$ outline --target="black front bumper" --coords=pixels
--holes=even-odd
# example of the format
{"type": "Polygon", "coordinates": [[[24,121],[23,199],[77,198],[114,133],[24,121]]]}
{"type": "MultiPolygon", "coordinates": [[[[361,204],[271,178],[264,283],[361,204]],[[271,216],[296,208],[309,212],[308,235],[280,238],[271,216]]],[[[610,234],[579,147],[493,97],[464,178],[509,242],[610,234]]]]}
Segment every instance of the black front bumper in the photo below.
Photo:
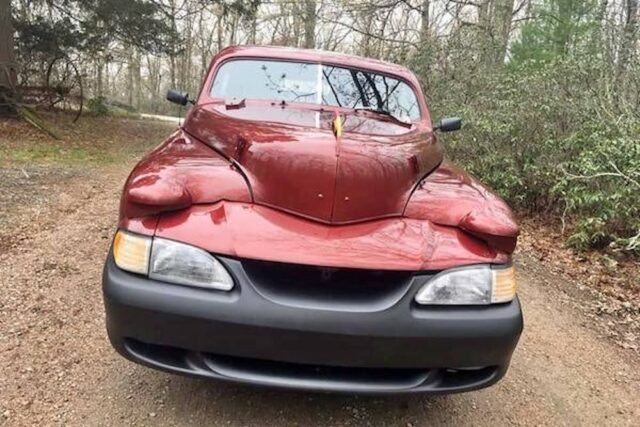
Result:
{"type": "Polygon", "coordinates": [[[253,283],[238,259],[219,258],[235,278],[236,286],[231,292],[213,291],[163,283],[125,272],[116,267],[111,254],[104,268],[103,287],[109,337],[115,349],[128,359],[159,369],[177,373],[264,385],[315,390],[374,393],[413,392],[448,393],[467,391],[485,387],[497,382],[505,373],[523,327],[521,311],[517,300],[507,304],[473,307],[419,307],[412,301],[421,283],[412,279],[397,292],[362,308],[353,303],[314,307],[301,300],[276,298],[253,283]]]}

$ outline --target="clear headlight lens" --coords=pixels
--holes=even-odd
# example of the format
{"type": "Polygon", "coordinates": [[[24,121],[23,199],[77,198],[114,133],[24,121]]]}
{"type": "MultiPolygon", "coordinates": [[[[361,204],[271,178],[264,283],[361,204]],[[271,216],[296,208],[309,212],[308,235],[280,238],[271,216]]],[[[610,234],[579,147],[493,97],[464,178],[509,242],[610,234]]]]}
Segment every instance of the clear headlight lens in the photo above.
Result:
{"type": "Polygon", "coordinates": [[[187,285],[229,291],[233,286],[233,280],[222,264],[206,251],[192,246],[164,239],[155,238],[152,247],[149,277],[153,279],[187,285]]]}
{"type": "Polygon", "coordinates": [[[514,270],[512,266],[507,267],[482,265],[481,266],[465,267],[442,272],[431,279],[420,289],[415,298],[417,303],[427,305],[482,305],[512,301],[516,294],[516,286],[514,270]]]}
{"type": "Polygon", "coordinates": [[[148,275],[152,279],[179,284],[227,291],[232,289],[234,284],[233,280],[223,265],[209,253],[196,247],[166,239],[135,235],[121,230],[116,233],[113,248],[116,265],[121,269],[140,274],[148,275]]]}

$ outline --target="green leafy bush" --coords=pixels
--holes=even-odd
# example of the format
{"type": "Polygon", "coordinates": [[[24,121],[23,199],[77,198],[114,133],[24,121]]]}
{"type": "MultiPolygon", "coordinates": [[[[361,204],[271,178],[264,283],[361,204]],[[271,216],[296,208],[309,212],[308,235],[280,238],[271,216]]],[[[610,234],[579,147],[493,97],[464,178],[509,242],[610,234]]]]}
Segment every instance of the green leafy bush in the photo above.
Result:
{"type": "Polygon", "coordinates": [[[104,95],[90,99],[88,102],[88,109],[96,116],[128,117],[138,117],[138,114],[134,107],[124,103],[108,99],[104,95]]]}
{"type": "MultiPolygon", "coordinates": [[[[518,211],[567,226],[567,243],[578,249],[597,248],[609,246],[640,252],[639,232],[640,228],[640,106],[637,87],[632,87],[633,81],[622,89],[612,84],[614,70],[598,55],[585,52],[575,56],[568,55],[545,60],[529,59],[511,62],[496,70],[483,67],[476,58],[463,56],[472,49],[456,49],[456,58],[442,52],[429,51],[429,58],[417,56],[411,65],[422,78],[435,121],[444,116],[459,115],[466,121],[462,132],[441,135],[450,157],[497,191],[518,211]]],[[[457,42],[470,43],[462,33],[457,42]]],[[[635,75],[640,75],[640,67],[636,66],[635,75]]]]}
{"type": "Polygon", "coordinates": [[[99,116],[107,116],[109,113],[109,108],[106,102],[106,98],[103,96],[99,96],[89,99],[88,104],[89,109],[94,115],[99,116]]]}

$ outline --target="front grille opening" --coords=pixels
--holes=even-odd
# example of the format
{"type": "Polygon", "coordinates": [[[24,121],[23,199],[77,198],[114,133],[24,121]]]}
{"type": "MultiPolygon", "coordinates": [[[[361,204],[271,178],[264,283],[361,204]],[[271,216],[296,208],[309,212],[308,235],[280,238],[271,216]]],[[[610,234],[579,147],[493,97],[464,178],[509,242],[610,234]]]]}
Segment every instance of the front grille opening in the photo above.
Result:
{"type": "Polygon", "coordinates": [[[415,389],[434,392],[446,392],[470,390],[482,387],[495,382],[499,376],[500,371],[499,367],[481,367],[473,369],[426,369],[345,367],[303,364],[273,361],[190,351],[171,346],[145,343],[131,338],[125,338],[124,346],[130,358],[154,367],[180,373],[215,378],[223,378],[266,385],[315,389],[362,391],[407,391],[415,389]]]}
{"type": "Polygon", "coordinates": [[[211,370],[231,378],[253,380],[288,383],[294,382],[301,383],[338,383],[347,384],[352,387],[357,385],[402,388],[414,387],[424,382],[431,371],[422,369],[378,368],[361,368],[300,364],[207,354],[204,358],[205,363],[211,370]]]}
{"type": "Polygon", "coordinates": [[[372,270],[324,267],[253,260],[243,260],[242,264],[244,269],[254,286],[264,293],[281,302],[318,303],[326,302],[333,305],[348,304],[357,304],[362,306],[383,304],[389,300],[396,300],[408,289],[413,273],[405,271],[372,270]]]}

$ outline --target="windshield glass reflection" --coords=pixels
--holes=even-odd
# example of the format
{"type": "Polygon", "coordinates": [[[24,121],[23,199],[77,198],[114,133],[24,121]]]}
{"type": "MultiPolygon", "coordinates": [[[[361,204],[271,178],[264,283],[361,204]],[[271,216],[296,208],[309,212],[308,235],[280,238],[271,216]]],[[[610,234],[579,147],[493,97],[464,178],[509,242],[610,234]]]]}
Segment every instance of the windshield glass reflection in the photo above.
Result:
{"type": "Polygon", "coordinates": [[[369,71],[316,64],[265,60],[234,60],[225,63],[219,68],[211,90],[211,96],[217,98],[254,99],[309,103],[357,109],[366,109],[388,113],[401,120],[408,122],[420,120],[420,113],[417,98],[410,86],[398,79],[369,71]]]}

